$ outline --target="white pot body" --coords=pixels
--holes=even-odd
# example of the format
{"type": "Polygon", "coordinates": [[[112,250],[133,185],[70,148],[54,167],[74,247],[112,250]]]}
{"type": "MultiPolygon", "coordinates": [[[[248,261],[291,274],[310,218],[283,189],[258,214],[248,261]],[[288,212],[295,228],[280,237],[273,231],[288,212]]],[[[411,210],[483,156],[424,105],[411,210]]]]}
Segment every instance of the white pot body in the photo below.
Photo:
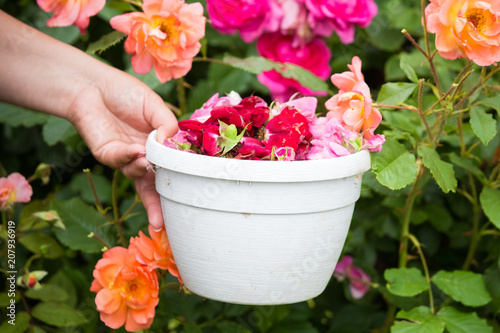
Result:
{"type": "Polygon", "coordinates": [[[264,305],[294,303],[310,299],[318,295],[325,289],[337,263],[348,232],[355,202],[359,198],[362,173],[370,168],[370,156],[366,150],[349,156],[327,160],[282,162],[236,160],[197,155],[171,149],[156,142],[156,132],[152,132],[146,144],[147,159],[156,165],[156,189],[160,195],[166,228],[173,254],[181,276],[187,288],[200,296],[230,303],[264,305]]]}

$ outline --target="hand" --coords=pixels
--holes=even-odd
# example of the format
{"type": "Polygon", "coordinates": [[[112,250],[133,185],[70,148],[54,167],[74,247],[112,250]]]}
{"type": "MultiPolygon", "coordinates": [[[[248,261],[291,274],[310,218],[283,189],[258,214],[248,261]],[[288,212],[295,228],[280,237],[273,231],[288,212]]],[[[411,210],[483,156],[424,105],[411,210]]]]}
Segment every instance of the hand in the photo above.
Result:
{"type": "Polygon", "coordinates": [[[147,212],[149,221],[154,229],[160,229],[163,225],[163,220],[159,196],[156,191],[154,183],[154,174],[146,171],[149,163],[144,156],[146,138],[153,129],[158,129],[158,138],[159,142],[177,133],[177,121],[174,115],[165,105],[161,98],[141,82],[131,76],[120,71],[113,71],[104,75],[102,81],[90,86],[82,91],[74,100],[69,107],[68,120],[72,122],[98,161],[113,168],[120,169],[126,177],[135,178],[136,189],[143,202],[147,212]]]}

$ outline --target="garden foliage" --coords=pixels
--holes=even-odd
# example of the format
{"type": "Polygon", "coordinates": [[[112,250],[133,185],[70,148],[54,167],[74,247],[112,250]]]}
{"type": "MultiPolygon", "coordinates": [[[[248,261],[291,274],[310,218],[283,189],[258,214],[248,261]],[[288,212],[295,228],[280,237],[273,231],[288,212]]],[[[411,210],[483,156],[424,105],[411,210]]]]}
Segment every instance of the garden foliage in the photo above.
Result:
{"type": "MultiPolygon", "coordinates": [[[[466,58],[450,45],[446,34],[457,29],[456,22],[437,22],[438,5],[452,0],[434,0],[423,16],[426,1],[377,0],[378,13],[365,28],[356,27],[353,44],[342,44],[351,38],[350,32],[333,30],[322,40],[331,54],[331,73],[343,73],[356,55],[362,60],[365,80],[370,87],[374,105],[384,117],[376,133],[385,135],[386,140],[380,153],[372,153],[372,171],[364,174],[361,197],[357,203],[349,235],[344,248],[348,264],[344,262],[321,296],[303,303],[274,306],[233,305],[204,299],[181,287],[176,277],[164,271],[158,271],[159,300],[149,332],[382,332],[471,333],[500,332],[500,103],[500,70],[480,48],[494,45],[490,40],[468,51],[466,58]],[[433,23],[429,33],[421,27],[426,20],[433,23]]],[[[6,104],[0,104],[0,178],[18,172],[27,178],[33,190],[31,200],[11,200],[1,204],[3,221],[0,231],[1,272],[7,276],[8,238],[8,221],[15,221],[17,283],[16,288],[16,327],[4,320],[11,297],[7,291],[0,293],[2,320],[0,332],[111,332],[101,320],[91,288],[94,267],[106,250],[119,246],[128,247],[131,238],[148,229],[146,213],[133,187],[133,181],[95,161],[75,129],[66,120],[6,104]]],[[[109,22],[115,16],[140,10],[140,0],[110,0],[82,31],[82,27],[46,27],[51,14],[43,11],[34,0],[0,1],[1,9],[40,30],[138,78],[161,96],[181,120],[185,120],[216,92],[223,96],[234,90],[242,96],[259,95],[271,103],[273,91],[263,85],[262,74],[273,71],[310,92],[329,92],[318,94],[318,113],[326,114],[325,101],[338,90],[330,82],[293,63],[281,63],[261,56],[251,34],[223,34],[208,23],[191,69],[177,78],[175,70],[160,70],[159,80],[151,65],[144,74],[135,74],[130,55],[124,52],[125,33],[113,29],[109,22]]],[[[490,27],[473,9],[465,7],[464,16],[483,29],[490,27]]],[[[454,1],[463,6],[496,1],[454,1]]],[[[304,277],[314,273],[301,270],[304,277]]]]}

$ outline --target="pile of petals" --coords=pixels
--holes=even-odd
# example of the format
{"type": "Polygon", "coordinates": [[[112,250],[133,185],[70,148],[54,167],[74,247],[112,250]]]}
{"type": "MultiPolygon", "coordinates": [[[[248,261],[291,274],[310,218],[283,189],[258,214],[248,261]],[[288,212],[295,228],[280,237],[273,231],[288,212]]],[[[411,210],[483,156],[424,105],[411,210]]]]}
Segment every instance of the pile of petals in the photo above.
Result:
{"type": "Polygon", "coordinates": [[[220,157],[255,160],[276,160],[283,161],[323,159],[348,155],[366,149],[379,153],[385,140],[384,135],[375,135],[374,131],[381,121],[381,113],[373,107],[369,89],[361,72],[361,60],[355,56],[348,72],[332,75],[331,79],[340,91],[324,104],[329,111],[325,117],[316,117],[317,100],[313,97],[304,97],[290,100],[284,103],[275,102],[269,106],[261,97],[253,96],[242,99],[237,93],[232,92],[226,97],[213,96],[187,120],[179,121],[179,133],[164,142],[167,147],[199,154],[220,157]]]}
{"type": "Polygon", "coordinates": [[[155,308],[159,301],[159,286],[158,269],[167,270],[182,283],[177,267],[173,258],[166,232],[165,227],[157,232],[149,225],[150,238],[140,232],[138,237],[131,238],[129,248],[118,247],[110,248],[103,254],[103,258],[98,261],[93,273],[94,278],[90,290],[97,293],[95,301],[102,321],[109,327],[115,329],[124,326],[127,331],[132,332],[149,328],[153,321],[155,314],[155,308]]]}

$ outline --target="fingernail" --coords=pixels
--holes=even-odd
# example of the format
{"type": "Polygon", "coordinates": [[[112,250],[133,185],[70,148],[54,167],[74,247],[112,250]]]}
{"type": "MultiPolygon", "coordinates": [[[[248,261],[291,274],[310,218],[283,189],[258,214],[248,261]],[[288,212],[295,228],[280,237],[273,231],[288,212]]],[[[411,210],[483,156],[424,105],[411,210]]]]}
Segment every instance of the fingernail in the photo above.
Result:
{"type": "Polygon", "coordinates": [[[156,232],[160,232],[161,231],[163,227],[158,228],[158,229],[154,227],[153,226],[153,230],[156,232]]]}
{"type": "Polygon", "coordinates": [[[137,152],[137,157],[141,157],[146,155],[146,152],[139,152],[138,154],[137,152]]]}

